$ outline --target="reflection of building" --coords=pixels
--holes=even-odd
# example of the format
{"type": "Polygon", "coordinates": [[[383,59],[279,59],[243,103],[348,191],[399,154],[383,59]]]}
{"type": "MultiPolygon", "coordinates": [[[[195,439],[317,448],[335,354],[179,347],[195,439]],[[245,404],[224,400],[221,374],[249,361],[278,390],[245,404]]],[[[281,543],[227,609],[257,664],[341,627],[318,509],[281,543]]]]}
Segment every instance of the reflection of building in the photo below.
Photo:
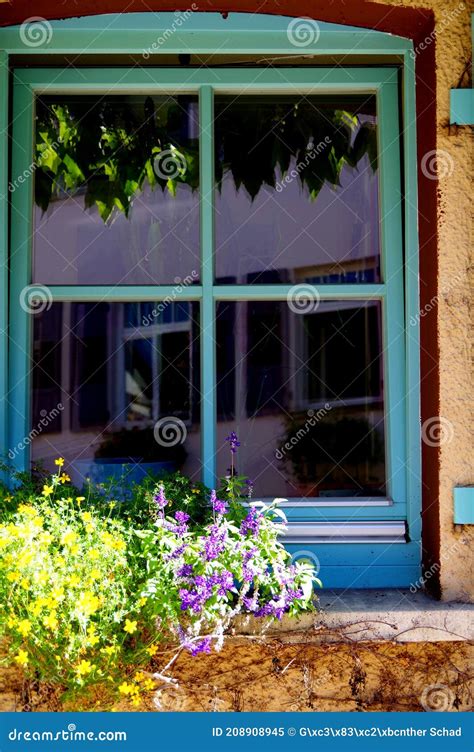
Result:
{"type": "MultiPolygon", "coordinates": [[[[286,303],[220,303],[217,312],[217,390],[218,474],[225,475],[229,463],[224,437],[236,428],[242,440],[238,470],[251,476],[259,496],[274,496],[283,491],[288,497],[325,494],[378,495],[384,492],[383,429],[383,387],[380,354],[380,305],[327,300],[307,314],[294,313],[286,303]],[[307,424],[311,429],[286,455],[287,463],[278,462],[277,449],[307,424]],[[314,427],[308,424],[308,411],[316,411],[325,405],[327,413],[314,427]],[[347,442],[342,438],[352,430],[347,442]]],[[[171,302],[166,305],[147,303],[59,303],[36,318],[33,421],[60,402],[66,407],[34,445],[33,457],[51,459],[60,452],[71,463],[90,460],[110,435],[124,429],[150,429],[162,417],[171,417],[185,424],[187,457],[183,469],[198,478],[200,466],[200,411],[199,318],[197,304],[171,302]]],[[[125,456],[140,457],[128,446],[125,456]]],[[[156,459],[160,459],[160,448],[156,446],[156,459]]]]}

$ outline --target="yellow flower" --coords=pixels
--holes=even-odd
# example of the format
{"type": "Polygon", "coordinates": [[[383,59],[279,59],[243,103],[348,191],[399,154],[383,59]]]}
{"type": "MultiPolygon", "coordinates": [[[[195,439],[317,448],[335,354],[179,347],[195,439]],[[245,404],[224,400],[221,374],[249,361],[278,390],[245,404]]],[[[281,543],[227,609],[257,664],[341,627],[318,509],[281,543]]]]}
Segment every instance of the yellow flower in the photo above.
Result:
{"type": "Polygon", "coordinates": [[[34,517],[36,516],[36,511],[32,506],[27,504],[21,503],[18,508],[18,512],[27,516],[34,517]]]}
{"type": "Polygon", "coordinates": [[[84,615],[89,616],[96,612],[100,606],[100,601],[98,597],[93,594],[89,592],[84,592],[80,597],[78,601],[78,608],[84,615]]]}
{"type": "Polygon", "coordinates": [[[14,659],[20,666],[24,666],[28,664],[28,652],[22,649],[19,649],[19,651],[17,655],[16,655],[14,659]]]}
{"type": "Polygon", "coordinates": [[[64,458],[60,457],[56,459],[55,460],[55,465],[61,468],[62,467],[63,467],[65,461],[64,458]]]}
{"type": "Polygon", "coordinates": [[[20,578],[20,573],[16,571],[12,571],[7,573],[7,580],[11,582],[17,582],[20,578]]]}
{"type": "Polygon", "coordinates": [[[68,546],[74,543],[77,539],[77,534],[73,531],[69,530],[62,535],[61,542],[62,544],[68,546]]]}
{"type": "Polygon", "coordinates": [[[84,522],[92,522],[93,518],[90,512],[83,512],[82,514],[82,518],[84,522]]]}
{"type": "Polygon", "coordinates": [[[95,666],[90,663],[90,661],[82,660],[76,667],[76,674],[80,677],[85,676],[90,673],[91,673],[94,667],[95,666]]]}
{"type": "Polygon", "coordinates": [[[155,645],[150,645],[146,650],[146,651],[150,657],[153,657],[156,653],[158,649],[159,648],[155,645]]]}
{"type": "Polygon", "coordinates": [[[43,619],[43,624],[52,631],[57,629],[58,623],[57,616],[55,611],[50,611],[52,612],[43,619]]]}
{"type": "Polygon", "coordinates": [[[90,579],[93,581],[98,579],[101,577],[101,573],[99,569],[92,569],[90,573],[90,579]]]}
{"type": "Polygon", "coordinates": [[[54,487],[46,484],[43,487],[42,495],[46,497],[47,497],[53,493],[54,491],[54,487]]]}
{"type": "Polygon", "coordinates": [[[118,688],[118,689],[121,694],[127,695],[131,694],[133,690],[133,686],[127,682],[123,682],[118,688]]]}
{"type": "Polygon", "coordinates": [[[27,619],[23,619],[18,623],[18,627],[17,628],[19,633],[24,637],[28,635],[31,630],[31,622],[27,619]]]}
{"type": "Polygon", "coordinates": [[[98,560],[100,557],[100,552],[96,549],[90,549],[88,554],[90,559],[94,561],[98,560]]]}
{"type": "Polygon", "coordinates": [[[100,641],[100,638],[96,635],[95,631],[95,627],[94,625],[90,625],[87,631],[88,637],[88,641],[89,645],[94,646],[100,641]]]}
{"type": "Polygon", "coordinates": [[[76,587],[80,585],[81,584],[81,580],[76,574],[72,574],[68,579],[68,583],[70,587],[76,587]]]}
{"type": "Polygon", "coordinates": [[[85,500],[85,497],[81,496],[80,497],[76,497],[76,501],[80,504],[81,502],[85,500]]]}
{"type": "Polygon", "coordinates": [[[65,473],[62,473],[59,477],[59,481],[63,484],[70,482],[71,479],[69,475],[65,473]]]}
{"type": "Polygon", "coordinates": [[[137,621],[132,621],[128,619],[126,619],[124,629],[124,631],[130,634],[133,634],[137,629],[137,621]]]}
{"type": "Polygon", "coordinates": [[[139,696],[134,696],[132,700],[132,705],[136,707],[139,706],[141,701],[140,700],[139,696]]]}
{"type": "Polygon", "coordinates": [[[102,652],[110,656],[116,651],[116,646],[111,645],[103,648],[101,651],[102,652]]]}
{"type": "Polygon", "coordinates": [[[76,555],[79,553],[80,549],[79,545],[77,544],[75,544],[70,547],[70,552],[72,555],[76,555]]]}
{"type": "Polygon", "coordinates": [[[87,524],[85,527],[86,532],[90,534],[93,533],[95,528],[94,527],[92,524],[87,524]]]}
{"type": "Polygon", "coordinates": [[[142,608],[145,604],[147,602],[147,598],[145,597],[141,597],[143,598],[140,598],[137,604],[138,608],[142,608]]]}
{"type": "Polygon", "coordinates": [[[35,602],[29,606],[29,610],[33,616],[38,617],[42,609],[42,605],[38,601],[36,602],[35,602]]]}
{"type": "Polygon", "coordinates": [[[29,581],[27,578],[23,578],[20,584],[21,586],[24,590],[28,590],[30,585],[29,581]]]}
{"type": "Polygon", "coordinates": [[[153,680],[151,679],[146,679],[146,680],[143,685],[143,687],[146,691],[150,691],[154,689],[155,688],[155,684],[153,680]]]}
{"type": "Polygon", "coordinates": [[[35,572],[34,577],[35,582],[38,584],[46,584],[48,581],[48,572],[44,570],[40,570],[42,571],[35,572]]]}

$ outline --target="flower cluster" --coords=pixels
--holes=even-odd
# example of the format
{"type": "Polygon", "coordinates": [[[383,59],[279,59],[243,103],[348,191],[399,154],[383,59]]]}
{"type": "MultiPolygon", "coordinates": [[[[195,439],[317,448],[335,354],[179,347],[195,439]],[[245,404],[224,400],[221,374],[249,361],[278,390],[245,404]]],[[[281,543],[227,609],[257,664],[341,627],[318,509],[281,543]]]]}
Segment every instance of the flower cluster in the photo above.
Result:
{"type": "MultiPolygon", "coordinates": [[[[151,575],[145,593],[161,624],[167,624],[170,631],[179,641],[181,645],[192,653],[207,652],[214,646],[218,648],[222,643],[225,630],[236,615],[250,613],[257,617],[282,618],[284,613],[296,614],[311,607],[313,587],[315,581],[313,569],[307,564],[289,565],[289,555],[279,540],[284,528],[284,517],[279,509],[277,517],[274,505],[252,504],[240,525],[236,525],[229,513],[227,505],[218,499],[216,491],[210,493],[210,502],[215,518],[199,532],[190,531],[186,519],[178,512],[173,516],[162,516],[157,520],[154,533],[150,535],[147,546],[149,553],[147,565],[151,575]],[[160,554],[166,550],[166,558],[160,554]]],[[[169,506],[167,500],[162,497],[163,511],[169,506]]]]}
{"type": "MultiPolygon", "coordinates": [[[[116,512],[114,501],[101,506],[71,489],[61,458],[56,460],[58,471],[27,498],[8,494],[12,506],[4,509],[0,521],[0,637],[5,636],[11,661],[41,679],[57,683],[69,691],[84,689],[92,684],[106,682],[136,706],[154,684],[147,666],[156,656],[160,641],[196,655],[220,648],[233,618],[240,614],[281,619],[284,613],[297,614],[312,607],[315,578],[310,564],[290,565],[290,556],[280,541],[286,520],[275,506],[252,502],[247,508],[237,504],[230,494],[223,501],[214,489],[206,496],[210,514],[199,525],[170,497],[163,482],[150,492],[151,513],[139,521],[116,512]]],[[[231,433],[231,450],[239,445],[236,435],[231,433]]]]}

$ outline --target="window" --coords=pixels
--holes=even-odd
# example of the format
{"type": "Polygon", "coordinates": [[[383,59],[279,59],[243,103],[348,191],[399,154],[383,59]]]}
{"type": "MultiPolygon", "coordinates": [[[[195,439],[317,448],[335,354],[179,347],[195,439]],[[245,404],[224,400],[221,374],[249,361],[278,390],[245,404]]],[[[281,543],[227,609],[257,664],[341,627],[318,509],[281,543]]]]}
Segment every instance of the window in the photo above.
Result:
{"type": "Polygon", "coordinates": [[[412,564],[412,549],[401,555],[407,531],[406,393],[402,223],[398,113],[399,91],[397,68],[308,68],[280,68],[152,69],[17,70],[14,101],[16,144],[26,144],[34,121],[35,152],[16,146],[15,171],[36,160],[33,178],[12,195],[13,210],[32,220],[12,225],[12,294],[26,303],[11,310],[18,336],[12,352],[12,368],[22,376],[12,388],[12,437],[26,436],[42,422],[22,457],[50,463],[60,453],[73,469],[76,483],[86,477],[100,478],[100,465],[119,462],[182,470],[212,486],[228,467],[224,438],[235,429],[241,441],[237,470],[253,478],[255,499],[280,497],[290,520],[290,543],[295,553],[321,543],[328,558],[329,585],[345,584],[342,568],[349,560],[363,572],[377,542],[387,542],[376,578],[366,575],[360,584],[380,583],[384,567],[393,568],[392,582],[404,582],[412,564]]]}

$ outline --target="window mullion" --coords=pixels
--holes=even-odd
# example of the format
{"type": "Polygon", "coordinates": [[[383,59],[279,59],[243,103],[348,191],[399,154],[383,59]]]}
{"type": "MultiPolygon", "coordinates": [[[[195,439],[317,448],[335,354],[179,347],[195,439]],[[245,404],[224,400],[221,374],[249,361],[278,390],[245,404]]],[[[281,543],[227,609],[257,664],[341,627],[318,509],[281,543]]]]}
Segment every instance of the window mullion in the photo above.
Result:
{"type": "Polygon", "coordinates": [[[213,137],[213,91],[211,86],[205,85],[200,88],[199,105],[200,139],[200,221],[201,243],[201,277],[202,297],[201,320],[201,367],[202,371],[201,390],[201,443],[203,474],[202,480],[207,485],[213,487],[215,483],[216,431],[216,399],[215,350],[215,317],[213,293],[214,266],[213,262],[214,240],[214,160],[213,137]]]}

